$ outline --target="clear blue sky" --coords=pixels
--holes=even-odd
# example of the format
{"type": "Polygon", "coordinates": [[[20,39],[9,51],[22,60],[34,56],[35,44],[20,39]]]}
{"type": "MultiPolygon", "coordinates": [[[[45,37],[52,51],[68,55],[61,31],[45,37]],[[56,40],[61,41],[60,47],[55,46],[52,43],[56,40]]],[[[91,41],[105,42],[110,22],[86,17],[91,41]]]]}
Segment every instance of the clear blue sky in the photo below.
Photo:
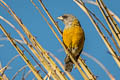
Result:
{"type": "MultiPolygon", "coordinates": [[[[74,0],[43,0],[44,3],[48,10],[59,25],[62,30],[64,27],[63,23],[61,21],[57,20],[57,17],[62,15],[65,13],[69,13],[74,15],[79,19],[83,29],[84,29],[85,33],[85,43],[83,51],[86,52],[91,55],[98,59],[100,62],[104,64],[104,65],[109,71],[116,79],[116,80],[120,80],[120,75],[119,77],[120,71],[120,70],[117,66],[112,57],[108,52],[108,50],[104,44],[104,43],[95,29],[93,25],[86,15],[73,1],[74,0]]],[[[42,46],[47,50],[51,52],[62,61],[63,65],[64,63],[64,59],[65,55],[64,51],[59,52],[59,51],[62,47],[50,29],[46,23],[38,12],[29,0],[5,0],[5,1],[12,9],[16,14],[22,21],[32,34],[37,37],[37,39],[42,46]]],[[[18,54],[12,45],[11,45],[9,41],[4,41],[0,40],[0,44],[2,44],[5,46],[1,47],[0,48],[0,60],[3,66],[5,66],[10,59],[14,56],[18,54]]],[[[94,75],[98,76],[98,80],[110,80],[109,78],[103,70],[93,61],[82,54],[81,53],[81,57],[86,60],[86,63],[93,73],[94,75]]],[[[21,58],[19,57],[11,63],[11,66],[10,64],[11,69],[10,69],[5,72],[10,80],[12,76],[12,75],[25,64],[21,58]]],[[[107,7],[120,17],[120,9],[119,5],[120,1],[118,0],[104,0],[107,7]]],[[[16,28],[20,29],[20,31],[22,31],[20,27],[10,15],[1,7],[0,8],[0,16],[2,16],[11,22],[16,26],[16,28]]],[[[102,17],[98,7],[95,6],[90,4],[86,4],[87,7],[91,10],[106,24],[103,17],[102,17]]],[[[2,24],[5,28],[11,35],[14,38],[20,39],[20,38],[16,32],[4,22],[0,20],[0,24],[2,24]]],[[[82,78],[77,70],[73,69],[74,70],[70,73],[75,77],[76,80],[82,80],[82,78]]],[[[21,72],[17,78],[16,76],[16,80],[20,80],[22,74],[21,72]]],[[[27,80],[29,80],[34,77],[31,74],[31,77],[28,77],[27,80]]],[[[0,31],[0,35],[2,35],[3,34],[1,30],[0,31]]],[[[38,0],[32,0],[36,2],[38,0]]],[[[53,26],[53,25],[51,22],[50,24],[53,26]]],[[[40,9],[42,9],[41,6],[40,9]]]]}

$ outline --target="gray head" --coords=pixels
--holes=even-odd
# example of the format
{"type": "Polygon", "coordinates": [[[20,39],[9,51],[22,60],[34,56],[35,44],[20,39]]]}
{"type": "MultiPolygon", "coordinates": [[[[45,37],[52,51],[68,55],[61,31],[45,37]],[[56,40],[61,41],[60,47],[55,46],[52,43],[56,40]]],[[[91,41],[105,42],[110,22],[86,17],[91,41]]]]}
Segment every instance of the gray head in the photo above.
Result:
{"type": "Polygon", "coordinates": [[[76,20],[76,17],[70,14],[65,14],[62,16],[57,17],[59,20],[64,21],[62,22],[66,25],[64,26],[70,26],[72,23],[75,18],[76,20]]]}

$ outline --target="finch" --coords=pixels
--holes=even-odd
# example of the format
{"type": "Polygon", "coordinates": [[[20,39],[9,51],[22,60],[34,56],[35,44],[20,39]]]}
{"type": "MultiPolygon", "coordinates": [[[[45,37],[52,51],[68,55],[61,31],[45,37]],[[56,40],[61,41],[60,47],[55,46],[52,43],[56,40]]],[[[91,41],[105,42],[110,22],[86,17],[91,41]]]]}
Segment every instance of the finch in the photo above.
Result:
{"type": "MultiPolygon", "coordinates": [[[[81,27],[80,23],[76,17],[70,14],[65,14],[62,16],[56,17],[63,22],[65,26],[63,32],[62,36],[63,40],[63,42],[67,48],[70,52],[72,56],[75,60],[77,62],[78,59],[83,49],[85,38],[84,32],[82,28],[81,27]]],[[[73,67],[73,63],[69,56],[67,54],[64,60],[65,64],[65,69],[66,71],[71,72],[73,67]]]]}

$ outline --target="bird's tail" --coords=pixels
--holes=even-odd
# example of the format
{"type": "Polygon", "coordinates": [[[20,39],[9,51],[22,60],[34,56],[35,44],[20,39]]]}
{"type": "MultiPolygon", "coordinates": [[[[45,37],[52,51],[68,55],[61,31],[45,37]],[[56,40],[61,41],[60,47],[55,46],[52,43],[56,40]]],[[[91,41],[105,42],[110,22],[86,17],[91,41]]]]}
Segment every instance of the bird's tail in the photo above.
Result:
{"type": "Polygon", "coordinates": [[[66,56],[64,60],[65,64],[65,70],[69,72],[71,72],[73,67],[73,63],[70,58],[69,56],[66,56]]]}
{"type": "MultiPolygon", "coordinates": [[[[66,71],[71,72],[73,67],[73,63],[74,64],[70,58],[69,56],[66,56],[64,60],[65,64],[65,69],[66,71]]],[[[76,61],[77,61],[79,57],[82,50],[81,50],[79,54],[75,56],[72,55],[75,60],[76,61]]]]}

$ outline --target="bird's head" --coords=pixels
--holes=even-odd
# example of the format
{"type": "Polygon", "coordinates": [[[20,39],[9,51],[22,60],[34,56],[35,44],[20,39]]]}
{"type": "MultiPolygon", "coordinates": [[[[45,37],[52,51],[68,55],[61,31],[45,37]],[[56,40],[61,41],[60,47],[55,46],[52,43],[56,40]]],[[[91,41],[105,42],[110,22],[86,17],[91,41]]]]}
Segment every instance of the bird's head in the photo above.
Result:
{"type": "Polygon", "coordinates": [[[76,17],[70,14],[65,14],[62,16],[56,17],[60,20],[64,22],[63,23],[65,24],[65,26],[69,27],[67,26],[71,26],[72,22],[76,19],[78,19],[76,17]]]}

